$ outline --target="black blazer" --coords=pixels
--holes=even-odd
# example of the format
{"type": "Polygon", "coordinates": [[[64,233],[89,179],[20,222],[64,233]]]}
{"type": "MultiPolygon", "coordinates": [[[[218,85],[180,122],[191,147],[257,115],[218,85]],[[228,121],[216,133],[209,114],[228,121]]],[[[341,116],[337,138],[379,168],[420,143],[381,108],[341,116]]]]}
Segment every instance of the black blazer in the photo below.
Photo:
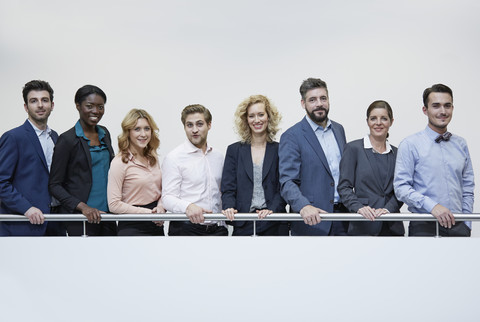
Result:
{"type": "MultiPolygon", "coordinates": [[[[49,191],[61,204],[58,210],[59,213],[74,213],[77,205],[81,202],[87,203],[92,183],[92,170],[90,150],[87,142],[82,138],[76,137],[75,127],[74,127],[60,135],[55,146],[50,173],[49,186],[49,191]]],[[[110,134],[104,126],[99,126],[106,132],[104,140],[110,154],[110,162],[114,156],[114,152],[111,145],[111,139],[110,134]]]]}
{"type": "MultiPolygon", "coordinates": [[[[388,175],[382,179],[377,170],[379,166],[371,149],[364,149],[363,139],[359,139],[346,144],[340,164],[340,174],[338,190],[342,203],[347,207],[350,212],[355,213],[364,206],[367,205],[373,208],[384,208],[388,209],[390,213],[399,213],[403,202],[398,201],[395,196],[393,186],[395,163],[397,152],[397,148],[392,146],[393,158],[390,158],[387,171],[388,175]]],[[[378,235],[381,231],[383,222],[379,221],[369,222],[350,222],[348,233],[352,235],[378,235]]],[[[404,235],[404,227],[402,222],[386,222],[389,226],[391,233],[404,235]]]]}
{"type": "MultiPolygon", "coordinates": [[[[246,143],[237,142],[228,146],[225,159],[221,183],[222,201],[222,209],[232,208],[237,209],[239,213],[249,213],[253,194],[253,165],[251,151],[251,145],[246,143]]],[[[280,194],[280,190],[278,166],[278,142],[267,143],[263,164],[262,173],[262,184],[264,191],[267,208],[275,213],[284,213],[286,205],[280,194]]],[[[236,227],[242,227],[246,222],[240,222],[234,221],[233,224],[236,227]]],[[[260,225],[257,230],[261,230],[260,225]]]]}

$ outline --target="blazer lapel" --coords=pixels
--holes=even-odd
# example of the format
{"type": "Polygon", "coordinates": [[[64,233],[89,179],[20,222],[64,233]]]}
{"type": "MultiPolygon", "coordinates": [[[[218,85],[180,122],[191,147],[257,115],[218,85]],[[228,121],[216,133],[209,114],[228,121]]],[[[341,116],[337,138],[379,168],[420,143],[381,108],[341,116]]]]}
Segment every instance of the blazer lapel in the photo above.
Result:
{"type": "Polygon", "coordinates": [[[392,146],[392,150],[388,155],[388,168],[387,175],[384,181],[384,191],[386,191],[390,183],[393,179],[394,177],[395,157],[395,151],[392,146]]]}
{"type": "Polygon", "coordinates": [[[58,133],[56,131],[52,130],[51,135],[52,140],[54,144],[56,144],[58,137],[58,133]]]}
{"type": "Polygon", "coordinates": [[[82,137],[77,137],[78,141],[79,140],[82,147],[86,156],[88,161],[89,169],[92,169],[92,162],[89,145],[88,144],[86,140],[82,137]]]}
{"type": "Polygon", "coordinates": [[[302,122],[302,129],[305,137],[307,141],[315,152],[321,161],[328,173],[333,177],[329,167],[328,162],[325,155],[323,150],[315,134],[310,125],[306,119],[306,117],[305,116],[302,122]]]}
{"type": "Polygon", "coordinates": [[[344,147],[346,142],[344,136],[340,134],[339,130],[337,130],[336,122],[335,124],[332,120],[332,124],[331,127],[340,152],[340,156],[344,155],[343,154],[344,147]]]}
{"type": "Polygon", "coordinates": [[[377,185],[379,189],[384,190],[381,178],[379,178],[379,172],[374,170],[377,169],[378,169],[378,164],[374,155],[372,149],[363,149],[364,153],[365,153],[370,165],[371,169],[372,172],[375,178],[375,182],[377,185]]]}
{"type": "Polygon", "coordinates": [[[24,127],[26,131],[26,134],[32,144],[40,159],[45,168],[48,169],[48,168],[44,153],[37,135],[31,124],[30,124],[27,119],[24,124],[24,127]]]}
{"type": "Polygon", "coordinates": [[[273,147],[273,143],[267,143],[266,148],[263,164],[262,169],[262,182],[266,177],[269,172],[273,162],[275,158],[275,152],[273,147]]]}
{"type": "Polygon", "coordinates": [[[245,172],[246,170],[247,175],[253,183],[253,165],[251,153],[251,145],[249,144],[241,144],[240,154],[239,157],[241,162],[244,166],[245,172]]]}

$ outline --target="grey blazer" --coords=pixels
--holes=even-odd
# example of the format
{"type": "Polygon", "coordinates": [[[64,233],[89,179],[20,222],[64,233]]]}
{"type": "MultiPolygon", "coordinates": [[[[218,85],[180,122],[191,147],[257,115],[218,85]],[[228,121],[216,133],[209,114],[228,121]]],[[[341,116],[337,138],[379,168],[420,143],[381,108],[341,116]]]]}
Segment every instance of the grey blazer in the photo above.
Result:
{"type": "MultiPolygon", "coordinates": [[[[372,149],[364,149],[363,139],[359,139],[348,143],[345,147],[340,164],[340,174],[338,190],[342,203],[347,207],[350,212],[355,213],[362,207],[367,205],[373,208],[386,208],[392,213],[399,213],[402,204],[395,196],[393,186],[394,171],[397,152],[397,148],[392,146],[393,157],[389,159],[387,173],[387,177],[381,177],[377,170],[380,165],[376,160],[372,149]]],[[[383,222],[387,225],[392,235],[404,235],[404,227],[402,222],[388,222],[376,221],[370,222],[360,221],[358,222],[350,222],[348,233],[351,235],[377,235],[381,232],[383,222]]]]}

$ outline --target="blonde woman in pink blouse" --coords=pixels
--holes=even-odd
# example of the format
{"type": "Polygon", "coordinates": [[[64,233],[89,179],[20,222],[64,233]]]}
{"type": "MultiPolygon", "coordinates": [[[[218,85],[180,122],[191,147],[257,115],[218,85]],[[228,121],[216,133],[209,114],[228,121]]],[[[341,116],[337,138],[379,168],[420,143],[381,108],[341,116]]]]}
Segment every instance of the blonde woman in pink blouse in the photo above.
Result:
{"type": "MultiPolygon", "coordinates": [[[[143,109],[131,109],[122,122],[122,133],[118,138],[119,152],[111,163],[108,178],[108,186],[107,193],[110,212],[120,214],[134,214],[165,213],[161,200],[161,171],[156,152],[160,143],[158,136],[158,128],[151,116],[143,109]]],[[[119,221],[118,230],[118,236],[164,236],[163,222],[139,221],[119,221]]]]}

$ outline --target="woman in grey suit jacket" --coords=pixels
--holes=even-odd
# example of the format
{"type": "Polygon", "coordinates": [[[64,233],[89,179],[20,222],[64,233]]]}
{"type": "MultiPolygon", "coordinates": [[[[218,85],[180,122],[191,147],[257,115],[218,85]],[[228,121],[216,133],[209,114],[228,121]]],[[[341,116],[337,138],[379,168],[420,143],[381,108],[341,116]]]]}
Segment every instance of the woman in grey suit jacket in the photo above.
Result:
{"type": "Polygon", "coordinates": [[[345,147],[340,164],[340,174],[338,190],[342,202],[350,212],[360,214],[373,222],[357,221],[349,223],[348,235],[397,236],[403,236],[405,232],[403,222],[375,221],[376,218],[386,213],[399,213],[402,203],[397,200],[394,193],[393,182],[397,148],[387,143],[388,131],[393,122],[393,111],[387,102],[379,100],[372,103],[367,110],[367,123],[370,129],[369,135],[361,139],[350,142],[345,147]]]}
{"type": "MultiPolygon", "coordinates": [[[[222,198],[222,211],[229,220],[234,219],[234,214],[238,212],[243,213],[254,212],[258,213],[259,218],[264,218],[273,212],[277,213],[285,212],[286,203],[280,195],[280,190],[278,166],[278,143],[273,141],[278,128],[281,117],[276,108],[270,102],[267,97],[260,95],[255,95],[247,98],[239,105],[235,114],[235,120],[237,131],[241,138],[241,142],[236,142],[228,147],[224,164],[221,186],[222,198]]],[[[256,228],[257,235],[289,235],[288,223],[275,221],[258,221],[256,228]]],[[[253,235],[253,222],[247,222],[233,221],[229,223],[234,226],[233,235],[240,236],[253,235]]]]}
{"type": "MultiPolygon", "coordinates": [[[[104,106],[106,102],[106,94],[99,88],[92,85],[85,85],[76,92],[75,99],[76,107],[79,113],[79,119],[75,126],[59,136],[54,152],[50,173],[49,188],[50,192],[60,203],[58,213],[81,213],[88,218],[87,229],[87,235],[116,235],[116,222],[101,222],[101,213],[108,212],[107,191],[107,178],[111,160],[114,156],[109,132],[105,127],[98,125],[104,113],[104,106]]],[[[69,236],[83,235],[83,222],[64,222],[69,236]]]]}

